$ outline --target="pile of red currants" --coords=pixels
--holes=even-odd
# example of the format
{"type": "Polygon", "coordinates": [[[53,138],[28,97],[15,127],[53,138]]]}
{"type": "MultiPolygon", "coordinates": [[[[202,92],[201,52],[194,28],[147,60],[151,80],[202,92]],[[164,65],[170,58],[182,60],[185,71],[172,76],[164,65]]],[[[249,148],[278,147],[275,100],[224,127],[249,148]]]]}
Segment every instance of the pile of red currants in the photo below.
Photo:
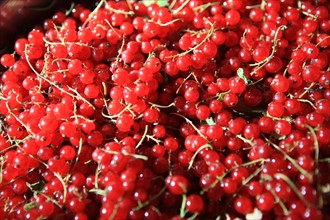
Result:
{"type": "Polygon", "coordinates": [[[36,26],[25,37],[16,40],[13,53],[2,54],[0,62],[5,70],[1,73],[0,93],[0,219],[107,219],[158,220],[228,219],[329,220],[330,191],[330,2],[326,0],[179,0],[110,1],[101,0],[92,9],[77,3],[65,11],[57,11],[51,18],[36,26]]]}

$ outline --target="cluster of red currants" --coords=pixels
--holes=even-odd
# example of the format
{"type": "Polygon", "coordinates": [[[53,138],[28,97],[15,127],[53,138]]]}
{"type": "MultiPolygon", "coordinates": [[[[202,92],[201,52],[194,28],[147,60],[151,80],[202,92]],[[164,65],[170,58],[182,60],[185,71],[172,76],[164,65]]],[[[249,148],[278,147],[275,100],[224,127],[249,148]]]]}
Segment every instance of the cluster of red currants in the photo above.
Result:
{"type": "Polygon", "coordinates": [[[325,0],[245,0],[220,0],[125,1],[101,1],[92,10],[79,4],[74,5],[67,11],[59,11],[28,33],[27,37],[18,39],[13,54],[4,54],[0,60],[5,69],[1,76],[0,91],[0,219],[135,219],[139,220],[170,219],[174,220],[213,219],[250,219],[309,220],[328,219],[327,210],[330,204],[330,68],[330,3],[325,0]]]}

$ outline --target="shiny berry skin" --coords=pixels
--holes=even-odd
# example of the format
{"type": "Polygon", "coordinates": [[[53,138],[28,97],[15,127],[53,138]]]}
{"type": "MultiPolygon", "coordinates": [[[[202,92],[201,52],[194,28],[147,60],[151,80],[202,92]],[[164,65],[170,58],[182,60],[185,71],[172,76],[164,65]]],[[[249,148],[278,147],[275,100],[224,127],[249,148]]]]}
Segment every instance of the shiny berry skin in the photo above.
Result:
{"type": "Polygon", "coordinates": [[[209,118],[210,114],[210,110],[208,106],[204,105],[200,105],[202,106],[198,106],[196,112],[196,117],[201,120],[207,120],[205,119],[209,118]]]}
{"type": "Polygon", "coordinates": [[[129,113],[124,113],[120,115],[116,121],[116,125],[119,130],[125,132],[129,131],[130,130],[132,125],[133,125],[134,121],[132,117],[129,113]]]}
{"type": "Polygon", "coordinates": [[[279,120],[275,122],[274,128],[276,133],[282,136],[284,136],[288,135],[291,131],[291,125],[288,121],[284,120],[279,120]]]}
{"type": "MultiPolygon", "coordinates": [[[[9,43],[0,48],[0,156],[1,160],[0,207],[0,219],[130,219],[215,219],[224,216],[234,219],[248,218],[255,210],[260,211],[264,219],[292,220],[309,219],[328,219],[326,197],[322,208],[319,193],[327,186],[328,178],[330,97],[329,45],[330,39],[329,2],[325,0],[313,1],[276,0],[254,1],[228,0],[219,1],[182,0],[178,1],[102,1],[98,4],[78,3],[70,6],[70,2],[50,4],[56,13],[28,32],[10,37],[16,41],[11,52],[9,43]]],[[[40,9],[34,0],[19,4],[0,4],[0,44],[4,42],[3,36],[16,27],[16,19],[9,19],[15,11],[23,15],[28,8],[40,9]]],[[[29,10],[28,18],[23,23],[22,30],[38,10],[29,10]]]]}
{"type": "Polygon", "coordinates": [[[241,196],[241,197],[236,198],[234,202],[235,210],[239,213],[244,215],[252,212],[253,210],[253,204],[250,198],[245,196],[241,196]]]}
{"type": "Polygon", "coordinates": [[[248,185],[248,193],[252,196],[256,196],[260,195],[263,191],[263,185],[258,181],[251,181],[248,185]]]}
{"type": "Polygon", "coordinates": [[[1,65],[5,66],[6,67],[10,67],[14,65],[15,64],[15,60],[14,56],[13,56],[9,54],[4,54],[3,56],[2,54],[0,61],[1,65]]]}
{"type": "Polygon", "coordinates": [[[183,176],[175,175],[171,176],[168,176],[165,180],[165,184],[168,189],[172,194],[177,195],[181,195],[187,193],[189,189],[189,184],[188,179],[183,176]]]}
{"type": "Polygon", "coordinates": [[[229,10],[225,15],[225,19],[228,25],[233,26],[238,24],[240,20],[240,15],[238,11],[233,9],[229,10]]]}
{"type": "Polygon", "coordinates": [[[277,92],[286,92],[289,88],[290,84],[288,79],[285,77],[280,75],[276,75],[276,76],[272,82],[271,85],[272,89],[273,89],[277,92]]]}
{"type": "Polygon", "coordinates": [[[203,199],[200,195],[196,194],[191,194],[187,197],[186,202],[186,210],[191,213],[201,213],[204,209],[204,203],[203,199]]]}
{"type": "Polygon", "coordinates": [[[321,76],[322,72],[321,71],[317,66],[313,65],[307,65],[303,70],[302,72],[302,76],[306,81],[311,82],[317,81],[321,76]]]}
{"type": "Polygon", "coordinates": [[[330,111],[330,100],[324,99],[317,101],[316,104],[317,112],[318,112],[324,116],[325,117],[329,118],[330,116],[329,109],[330,111]]]}
{"type": "Polygon", "coordinates": [[[224,192],[229,195],[230,195],[234,194],[237,190],[238,187],[236,181],[231,178],[224,178],[222,184],[223,192],[224,192]]]}
{"type": "Polygon", "coordinates": [[[266,191],[267,192],[262,193],[258,198],[256,202],[256,206],[257,206],[259,210],[264,211],[270,211],[274,206],[275,201],[273,196],[270,192],[266,191]]]}
{"type": "Polygon", "coordinates": [[[278,102],[271,102],[268,106],[267,111],[270,116],[277,117],[281,117],[284,113],[284,108],[283,104],[282,104],[278,102]]]}

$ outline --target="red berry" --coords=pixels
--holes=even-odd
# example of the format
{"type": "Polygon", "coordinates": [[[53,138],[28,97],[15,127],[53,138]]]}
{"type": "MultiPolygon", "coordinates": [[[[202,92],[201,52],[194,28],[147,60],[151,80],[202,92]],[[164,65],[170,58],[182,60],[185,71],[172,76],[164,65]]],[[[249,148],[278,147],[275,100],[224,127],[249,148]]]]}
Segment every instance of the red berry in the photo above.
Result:
{"type": "Polygon", "coordinates": [[[204,209],[204,202],[201,196],[197,194],[192,194],[188,196],[186,200],[186,210],[190,212],[191,213],[202,213],[202,212],[204,209]]]}
{"type": "Polygon", "coordinates": [[[241,197],[236,198],[234,202],[235,210],[239,213],[245,215],[252,212],[253,210],[253,204],[250,198],[245,196],[241,196],[241,197]]]}
{"type": "Polygon", "coordinates": [[[172,194],[177,195],[181,195],[187,193],[189,189],[189,183],[188,179],[183,176],[175,175],[170,176],[166,177],[165,182],[166,186],[172,194]]]}

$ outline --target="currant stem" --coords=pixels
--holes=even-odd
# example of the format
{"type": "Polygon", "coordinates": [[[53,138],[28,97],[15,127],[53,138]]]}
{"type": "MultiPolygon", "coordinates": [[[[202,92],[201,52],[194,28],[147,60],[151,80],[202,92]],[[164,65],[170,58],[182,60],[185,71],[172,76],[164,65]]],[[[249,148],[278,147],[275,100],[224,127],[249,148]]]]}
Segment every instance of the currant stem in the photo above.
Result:
{"type": "Polygon", "coordinates": [[[98,163],[98,165],[95,172],[95,177],[94,181],[95,187],[97,190],[99,188],[98,183],[99,179],[98,181],[99,175],[101,172],[100,168],[101,170],[101,163],[98,163]]]}
{"type": "Polygon", "coordinates": [[[158,198],[165,192],[166,188],[166,186],[164,186],[158,193],[147,201],[142,203],[138,202],[138,206],[134,208],[133,207],[133,211],[137,211],[141,209],[142,209],[150,204],[150,202],[158,198]]]}
{"type": "Polygon", "coordinates": [[[252,173],[249,177],[244,180],[243,180],[242,184],[243,186],[247,184],[262,171],[264,167],[264,162],[263,160],[261,166],[252,173]]]}
{"type": "Polygon", "coordinates": [[[19,119],[19,117],[14,114],[11,109],[8,103],[9,102],[6,102],[6,106],[10,114],[23,126],[26,130],[27,131],[33,136],[35,137],[36,135],[30,128],[19,119]]]}
{"type": "Polygon", "coordinates": [[[318,161],[319,163],[322,162],[329,163],[330,161],[330,157],[326,157],[328,158],[319,159],[318,161]]]}
{"type": "Polygon", "coordinates": [[[319,145],[316,134],[313,128],[309,125],[305,126],[308,128],[313,137],[314,141],[315,155],[314,159],[316,168],[315,167],[315,172],[317,179],[317,190],[319,195],[319,199],[318,203],[319,207],[323,207],[323,202],[324,204],[323,197],[321,195],[322,188],[321,185],[319,165],[319,145]]]}
{"type": "Polygon", "coordinates": [[[277,39],[280,30],[287,28],[285,25],[281,25],[276,31],[275,33],[273,42],[272,51],[270,55],[262,61],[252,64],[249,65],[252,66],[259,66],[259,69],[263,67],[265,65],[273,58],[276,51],[276,49],[278,42],[278,37],[277,39]]]}
{"type": "Polygon", "coordinates": [[[159,144],[163,141],[157,139],[153,136],[149,135],[146,135],[147,139],[149,140],[150,139],[157,143],[158,144],[159,144]]]}
{"type": "Polygon", "coordinates": [[[312,180],[313,176],[313,175],[300,166],[296,161],[280,148],[275,144],[267,138],[265,136],[265,140],[269,143],[277,150],[283,154],[285,158],[289,160],[292,164],[293,165],[297,168],[298,171],[304,175],[310,180],[312,180]]]}
{"type": "Polygon", "coordinates": [[[150,102],[147,103],[149,104],[153,107],[162,108],[166,109],[164,108],[169,108],[174,106],[174,103],[172,103],[166,106],[160,105],[150,102]]]}
{"type": "Polygon", "coordinates": [[[306,88],[302,94],[300,94],[298,98],[301,99],[306,93],[310,91],[310,89],[316,84],[313,82],[308,86],[310,87],[306,88]]]}
{"type": "Polygon", "coordinates": [[[121,36],[113,27],[110,22],[106,19],[105,21],[114,32],[120,39],[121,37],[121,36]]]}
{"type": "Polygon", "coordinates": [[[115,206],[109,218],[109,220],[114,220],[118,211],[119,207],[119,204],[121,200],[122,202],[122,197],[120,198],[119,199],[115,205],[115,206]]]}
{"type": "MultiPolygon", "coordinates": [[[[94,109],[96,108],[89,102],[84,98],[75,90],[72,88],[68,86],[67,87],[69,90],[74,92],[77,96],[74,95],[65,90],[57,85],[52,81],[48,79],[49,78],[43,76],[35,70],[30,61],[28,57],[26,57],[26,60],[29,66],[32,70],[39,78],[44,80],[46,81],[53,86],[58,89],[62,92],[72,97],[73,98],[79,99],[85,102],[89,105],[94,109]]],[[[44,69],[47,65],[45,63],[44,69]]]]}
{"type": "Polygon", "coordinates": [[[28,211],[30,210],[38,207],[38,203],[34,202],[30,202],[25,204],[24,203],[24,208],[27,212],[28,211]]]}
{"type": "Polygon", "coordinates": [[[235,194],[231,196],[229,200],[231,200],[227,202],[224,207],[225,207],[224,210],[226,210],[228,206],[235,197],[239,195],[239,193],[238,192],[255,177],[261,172],[264,167],[264,161],[263,159],[261,166],[257,169],[250,175],[249,176],[249,177],[242,181],[242,184],[235,194]]]}
{"type": "Polygon", "coordinates": [[[183,218],[185,217],[183,216],[185,216],[187,212],[185,208],[186,206],[187,197],[186,194],[183,194],[182,197],[182,201],[180,211],[180,217],[183,218]]]}
{"type": "Polygon", "coordinates": [[[189,165],[187,169],[190,170],[192,168],[194,161],[195,158],[197,157],[198,153],[202,151],[203,149],[210,148],[212,149],[212,146],[210,144],[206,144],[202,146],[194,153],[194,154],[189,163],[189,165]]]}
{"type": "Polygon", "coordinates": [[[109,116],[102,113],[103,116],[107,118],[112,119],[116,118],[126,111],[129,111],[130,107],[131,109],[131,104],[128,104],[121,112],[115,115],[111,116],[109,114],[109,116]]]}
{"type": "MultiPolygon", "coordinates": [[[[171,152],[168,153],[168,159],[167,157],[168,161],[167,159],[168,164],[168,167],[171,167],[171,152]]],[[[170,168],[169,170],[169,174],[171,177],[172,173],[172,171],[170,168]]]]}
{"type": "Polygon", "coordinates": [[[131,12],[132,11],[134,10],[130,0],[126,0],[126,2],[131,12]]]}
{"type": "Polygon", "coordinates": [[[246,163],[235,166],[228,170],[222,175],[218,177],[217,178],[210,186],[204,189],[200,192],[201,195],[205,193],[208,190],[214,187],[216,187],[214,186],[220,182],[222,182],[223,178],[227,176],[230,172],[237,168],[242,167],[243,167],[255,164],[261,162],[263,167],[264,165],[265,159],[261,158],[253,161],[250,161],[246,163]]]}
{"type": "Polygon", "coordinates": [[[200,214],[198,213],[194,213],[193,215],[186,219],[189,220],[193,220],[200,214]]]}
{"type": "Polygon", "coordinates": [[[101,0],[96,7],[89,15],[85,22],[83,23],[82,28],[84,28],[87,24],[93,17],[97,12],[103,5],[104,4],[106,4],[106,0],[101,0]]]}
{"type": "Polygon", "coordinates": [[[214,23],[212,23],[209,21],[207,22],[211,25],[211,29],[207,30],[207,34],[203,40],[198,44],[192,48],[189,48],[189,50],[187,50],[181,53],[177,54],[176,55],[167,57],[168,58],[173,58],[185,55],[189,53],[194,51],[202,45],[211,37],[215,30],[214,25],[214,23]]]}
{"type": "Polygon", "coordinates": [[[125,42],[125,36],[123,36],[122,41],[121,47],[120,48],[118,52],[118,54],[116,58],[115,63],[118,64],[120,58],[120,54],[121,55],[124,48],[125,42]]]}
{"type": "Polygon", "coordinates": [[[195,72],[191,72],[187,77],[185,77],[183,81],[180,85],[176,91],[176,95],[177,93],[178,95],[179,91],[183,85],[190,77],[191,76],[193,76],[195,80],[198,84],[200,84],[195,74],[193,73],[195,72]]]}
{"type": "Polygon", "coordinates": [[[63,186],[63,203],[65,204],[67,196],[67,187],[65,182],[59,173],[55,172],[54,173],[54,174],[60,181],[63,186]]]}
{"type": "Polygon", "coordinates": [[[132,16],[134,15],[134,11],[128,11],[128,12],[123,10],[119,10],[109,7],[108,8],[108,9],[116,14],[122,14],[132,16]]]}
{"type": "Polygon", "coordinates": [[[309,100],[305,99],[297,99],[297,101],[302,102],[308,103],[309,104],[316,110],[317,109],[313,103],[309,100]]]}
{"type": "Polygon", "coordinates": [[[166,23],[156,23],[159,25],[164,27],[169,25],[178,21],[184,21],[180,18],[176,18],[178,19],[175,19],[166,23]]]}
{"type": "Polygon", "coordinates": [[[104,196],[105,198],[106,194],[106,191],[98,188],[92,188],[94,189],[90,189],[89,192],[94,193],[98,195],[104,196]]]}
{"type": "Polygon", "coordinates": [[[79,142],[78,149],[74,164],[72,167],[73,170],[77,164],[79,160],[80,155],[82,150],[82,142],[83,144],[82,140],[83,141],[81,137],[79,140],[79,142]]]}
{"type": "Polygon", "coordinates": [[[105,153],[113,154],[117,155],[121,153],[126,156],[131,156],[137,159],[139,159],[147,161],[148,159],[148,157],[143,155],[135,154],[128,153],[124,151],[124,152],[113,151],[109,150],[102,149],[102,151],[107,152],[105,153]]]}
{"type": "Polygon", "coordinates": [[[289,213],[289,211],[282,200],[278,197],[274,190],[275,189],[270,188],[270,189],[267,190],[272,194],[275,199],[275,202],[279,204],[283,211],[283,213],[286,217],[289,213]]]}
{"type": "Polygon", "coordinates": [[[201,13],[202,12],[208,8],[215,5],[219,5],[221,3],[219,2],[208,2],[210,3],[206,3],[206,4],[194,7],[193,9],[196,13],[199,9],[201,13]]]}
{"type": "Polygon", "coordinates": [[[258,5],[252,5],[246,6],[246,9],[250,10],[256,8],[260,8],[261,6],[261,4],[256,4],[258,5]]]}
{"type": "Polygon", "coordinates": [[[147,134],[148,130],[148,126],[146,124],[145,128],[142,138],[141,138],[135,148],[138,149],[136,148],[140,148],[139,147],[143,142],[147,134]]]}
{"type": "Polygon", "coordinates": [[[62,209],[63,207],[60,203],[48,195],[40,192],[36,192],[42,195],[46,198],[47,198],[47,200],[52,202],[52,203],[56,205],[60,208],[62,209]]]}
{"type": "Polygon", "coordinates": [[[260,8],[263,10],[265,10],[266,2],[266,0],[262,0],[261,5],[260,3],[260,8]]]}
{"type": "Polygon", "coordinates": [[[324,41],[330,38],[330,36],[326,36],[326,37],[321,40],[321,41],[316,44],[316,46],[317,46],[324,41]]]}
{"type": "Polygon", "coordinates": [[[207,139],[199,130],[192,122],[193,121],[191,121],[187,118],[177,113],[172,113],[170,114],[176,115],[184,119],[185,119],[186,122],[189,123],[200,136],[207,140],[207,139]]]}
{"type": "Polygon", "coordinates": [[[312,14],[305,11],[300,12],[305,15],[314,19],[317,19],[317,16],[312,14]]]}
{"type": "Polygon", "coordinates": [[[274,174],[274,177],[276,177],[280,178],[286,182],[296,194],[303,203],[307,206],[311,206],[311,204],[307,201],[305,199],[297,187],[290,178],[289,178],[285,175],[281,173],[278,173],[274,174]]]}
{"type": "Polygon", "coordinates": [[[253,146],[253,142],[252,141],[245,138],[241,135],[236,135],[236,137],[240,139],[251,146],[253,146]]]}
{"type": "Polygon", "coordinates": [[[229,89],[228,91],[217,93],[216,96],[217,100],[223,101],[225,95],[231,92],[229,89]]]}
{"type": "Polygon", "coordinates": [[[75,94],[76,94],[76,98],[81,100],[88,104],[89,105],[95,110],[95,107],[88,101],[83,97],[81,95],[78,91],[68,86],[66,87],[75,94]]]}
{"type": "Polygon", "coordinates": [[[175,15],[183,9],[190,1],[191,0],[186,0],[185,2],[181,4],[179,8],[173,10],[173,14],[175,15]]]}
{"type": "Polygon", "coordinates": [[[69,16],[74,8],[75,4],[76,3],[72,2],[69,9],[65,11],[65,16],[69,16]]]}
{"type": "Polygon", "coordinates": [[[169,8],[168,6],[169,10],[171,10],[172,12],[172,10],[175,5],[177,1],[178,0],[173,0],[169,6],[169,8]]]}
{"type": "Polygon", "coordinates": [[[126,152],[122,153],[127,156],[129,156],[134,157],[134,158],[143,160],[147,161],[148,159],[148,157],[143,155],[136,154],[124,153],[126,152]]]}

